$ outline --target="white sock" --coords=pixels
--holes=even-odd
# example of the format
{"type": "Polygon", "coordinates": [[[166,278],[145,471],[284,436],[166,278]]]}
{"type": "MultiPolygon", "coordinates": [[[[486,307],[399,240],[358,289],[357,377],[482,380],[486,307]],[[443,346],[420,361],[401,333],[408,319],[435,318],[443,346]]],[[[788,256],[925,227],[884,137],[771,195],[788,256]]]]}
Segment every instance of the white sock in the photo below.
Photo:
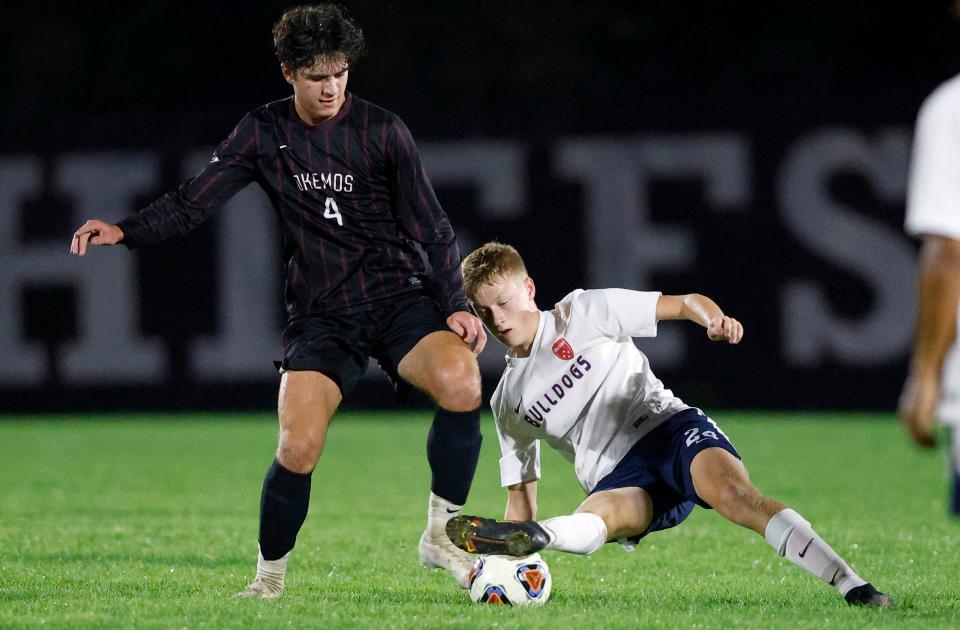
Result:
{"type": "Polygon", "coordinates": [[[285,573],[290,554],[289,552],[277,560],[266,560],[258,551],[258,557],[256,578],[279,590],[283,590],[285,573]]]}
{"type": "Polygon", "coordinates": [[[820,538],[805,519],[792,509],[786,508],[773,516],[766,526],[765,537],[767,542],[781,555],[837,589],[841,595],[845,595],[851,589],[866,583],[827,543],[820,538]]]}
{"type": "Polygon", "coordinates": [[[450,518],[458,515],[463,506],[452,503],[441,497],[431,492],[428,504],[428,512],[427,533],[429,538],[446,540],[446,525],[450,518]]]}
{"type": "Polygon", "coordinates": [[[538,523],[550,534],[550,541],[545,548],[585,555],[593,553],[601,548],[607,542],[607,528],[602,518],[592,513],[583,512],[576,514],[554,517],[538,523]]]}

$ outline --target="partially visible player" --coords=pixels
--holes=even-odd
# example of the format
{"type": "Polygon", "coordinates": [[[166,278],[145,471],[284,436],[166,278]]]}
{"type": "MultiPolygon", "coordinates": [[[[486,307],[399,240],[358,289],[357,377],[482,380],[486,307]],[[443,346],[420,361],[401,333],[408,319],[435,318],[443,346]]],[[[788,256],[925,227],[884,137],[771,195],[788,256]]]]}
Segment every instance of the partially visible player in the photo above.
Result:
{"type": "Polygon", "coordinates": [[[634,543],[651,532],[676,526],[698,505],[714,509],[730,521],[759,533],[780,554],[835,588],[850,604],[889,607],[892,600],[864,580],[817,534],[800,514],[761,494],[751,482],[735,448],[713,420],[680,400],[655,377],[646,356],[636,348],[631,337],[655,337],[659,320],[687,319],[704,327],[710,340],[739,344],[744,327],[702,294],[674,295],[616,289],[573,291],[548,312],[537,309],[534,285],[517,250],[501,243],[487,243],[466,257],[461,267],[468,299],[491,333],[508,347],[507,365],[491,402],[501,446],[501,484],[508,488],[505,521],[469,516],[457,516],[446,525],[451,540],[466,551],[523,556],[546,548],[581,554],[593,553],[609,541],[628,539],[634,543]],[[571,462],[587,497],[574,513],[536,522],[540,440],[544,440],[571,462]]]}
{"type": "Polygon", "coordinates": [[[960,293],[960,75],[938,87],[924,102],[917,119],[907,200],[906,229],[908,233],[922,239],[918,285],[917,331],[909,372],[899,403],[899,413],[914,441],[923,447],[931,448],[937,444],[934,431],[935,417],[950,428],[950,458],[952,475],[950,509],[955,516],[960,516],[960,354],[956,347],[960,293]]]}
{"type": "Polygon", "coordinates": [[[481,322],[468,310],[458,266],[461,259],[453,230],[434,193],[409,130],[398,116],[347,91],[351,65],[364,50],[363,32],[340,6],[327,4],[295,7],[285,11],[272,31],[281,73],[294,94],[248,112],[196,177],[116,225],[90,219],[74,233],[70,251],[83,257],[90,245],[150,246],[195,228],[243,187],[255,181],[268,195],[280,224],[287,314],[278,405],[280,432],[276,457],[265,474],[260,505],[259,550],[256,578],[239,596],[274,599],[282,594],[289,555],[308,512],[312,473],[323,450],[330,421],[341,402],[361,378],[372,355],[399,388],[409,384],[430,396],[438,406],[426,443],[432,475],[427,524],[418,546],[421,563],[446,569],[464,586],[473,561],[446,538],[444,524],[466,502],[482,440],[479,429],[480,377],[476,357],[486,341],[481,322]],[[430,275],[420,250],[430,262],[430,275]]]}

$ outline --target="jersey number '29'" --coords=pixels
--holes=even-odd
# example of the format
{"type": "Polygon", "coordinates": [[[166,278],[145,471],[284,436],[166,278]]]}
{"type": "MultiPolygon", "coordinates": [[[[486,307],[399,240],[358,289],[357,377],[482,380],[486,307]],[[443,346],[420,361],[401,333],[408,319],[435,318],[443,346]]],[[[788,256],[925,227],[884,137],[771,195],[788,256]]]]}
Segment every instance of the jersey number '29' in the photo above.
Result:
{"type": "Polygon", "coordinates": [[[329,219],[335,219],[339,226],[343,226],[342,216],[335,201],[331,196],[326,198],[323,217],[329,219]]]}
{"type": "Polygon", "coordinates": [[[708,438],[710,439],[719,440],[717,433],[711,430],[704,431],[701,433],[698,428],[692,428],[685,431],[684,434],[686,437],[686,444],[688,447],[701,441],[708,438]]]}

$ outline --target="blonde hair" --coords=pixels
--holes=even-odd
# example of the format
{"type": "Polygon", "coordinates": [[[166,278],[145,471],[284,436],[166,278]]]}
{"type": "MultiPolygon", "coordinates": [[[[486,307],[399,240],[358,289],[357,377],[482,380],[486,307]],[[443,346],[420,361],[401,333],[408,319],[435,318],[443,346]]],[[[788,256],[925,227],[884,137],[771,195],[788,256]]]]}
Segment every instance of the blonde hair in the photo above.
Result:
{"type": "Polygon", "coordinates": [[[467,298],[472,300],[475,292],[480,286],[501,280],[508,276],[518,276],[524,280],[528,275],[523,260],[517,250],[512,246],[494,241],[486,243],[466,256],[461,264],[461,272],[464,282],[464,287],[467,298]]]}

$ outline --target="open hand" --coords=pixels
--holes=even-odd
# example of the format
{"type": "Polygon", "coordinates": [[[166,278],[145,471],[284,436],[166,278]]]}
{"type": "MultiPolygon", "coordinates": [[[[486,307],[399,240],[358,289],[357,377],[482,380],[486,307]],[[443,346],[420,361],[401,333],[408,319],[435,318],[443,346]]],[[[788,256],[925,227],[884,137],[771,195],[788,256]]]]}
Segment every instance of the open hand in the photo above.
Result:
{"type": "Polygon", "coordinates": [[[898,407],[898,416],[905,425],[911,438],[915,443],[924,448],[933,448],[936,444],[934,414],[939,398],[939,384],[937,375],[922,376],[912,375],[906,381],[900,397],[898,407]]]}

